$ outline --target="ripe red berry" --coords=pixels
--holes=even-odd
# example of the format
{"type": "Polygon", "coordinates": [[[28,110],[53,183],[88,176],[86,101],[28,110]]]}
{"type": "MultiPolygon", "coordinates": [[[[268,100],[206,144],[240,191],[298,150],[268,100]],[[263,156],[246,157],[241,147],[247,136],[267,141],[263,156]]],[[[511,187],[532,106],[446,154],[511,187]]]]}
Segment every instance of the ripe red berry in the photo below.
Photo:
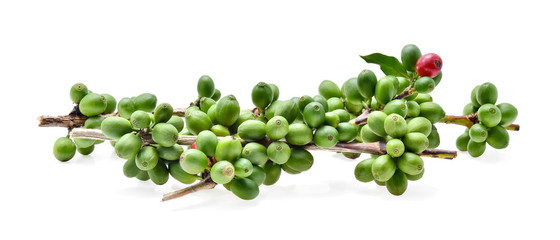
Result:
{"type": "Polygon", "coordinates": [[[442,66],[442,59],[437,54],[431,53],[429,53],[424,55],[419,58],[416,64],[416,70],[420,77],[428,76],[427,77],[433,78],[439,74],[441,70],[442,66]]]}
{"type": "Polygon", "coordinates": [[[196,143],[193,143],[190,148],[191,149],[198,149],[196,147],[196,143]]]}

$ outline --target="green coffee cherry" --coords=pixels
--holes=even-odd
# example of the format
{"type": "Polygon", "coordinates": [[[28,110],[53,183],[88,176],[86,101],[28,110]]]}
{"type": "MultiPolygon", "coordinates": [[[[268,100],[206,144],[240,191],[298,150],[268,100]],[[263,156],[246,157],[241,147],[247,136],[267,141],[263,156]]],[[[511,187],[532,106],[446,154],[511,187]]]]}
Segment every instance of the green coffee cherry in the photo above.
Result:
{"type": "Polygon", "coordinates": [[[266,154],[270,159],[273,162],[277,164],[283,164],[287,162],[290,157],[291,153],[291,150],[288,144],[284,143],[285,142],[275,141],[277,142],[272,142],[267,148],[266,154]]]}
{"type": "Polygon", "coordinates": [[[376,75],[370,70],[366,69],[362,71],[361,71],[357,79],[359,92],[362,96],[363,98],[368,99],[372,98],[374,95],[375,91],[375,87],[377,83],[377,79],[376,75]]]}
{"type": "Polygon", "coordinates": [[[263,184],[268,186],[271,185],[275,184],[279,179],[281,175],[281,170],[282,170],[281,166],[270,161],[269,161],[263,166],[263,170],[265,171],[265,179],[263,183],[263,184]]]}
{"type": "Polygon", "coordinates": [[[313,98],[307,95],[304,95],[298,99],[297,104],[299,111],[303,113],[304,110],[306,106],[310,103],[314,102],[313,98]]]}
{"type": "Polygon", "coordinates": [[[268,159],[267,152],[267,148],[261,144],[254,142],[250,142],[252,143],[247,143],[243,148],[241,152],[241,157],[244,158],[248,159],[250,161],[255,165],[260,165],[264,164],[267,160],[268,159]]]}
{"type": "Polygon", "coordinates": [[[497,100],[498,96],[498,92],[496,86],[493,84],[488,82],[479,86],[476,97],[477,100],[480,105],[488,104],[495,104],[497,100]]]}
{"type": "Polygon", "coordinates": [[[320,103],[323,107],[326,112],[328,108],[328,104],[327,99],[326,100],[323,96],[319,95],[316,95],[313,97],[313,101],[316,102],[320,103]]]}
{"type": "Polygon", "coordinates": [[[55,142],[53,148],[53,153],[56,159],[63,162],[67,161],[71,159],[72,159],[75,154],[76,150],[76,146],[75,146],[73,141],[67,137],[59,137],[55,142]]]}
{"type": "Polygon", "coordinates": [[[241,155],[241,153],[243,149],[242,145],[239,139],[231,137],[232,136],[227,136],[218,141],[218,143],[216,147],[215,158],[219,161],[228,161],[232,162],[238,159],[241,155]]]}
{"type": "Polygon", "coordinates": [[[211,98],[216,101],[219,101],[220,97],[221,99],[221,94],[220,90],[216,89],[215,88],[214,93],[211,98]]]}
{"type": "Polygon", "coordinates": [[[166,183],[168,181],[169,177],[169,172],[167,168],[167,167],[163,161],[161,161],[152,169],[147,171],[148,174],[151,180],[157,185],[162,185],[166,183]]]}
{"type": "Polygon", "coordinates": [[[74,138],[73,140],[75,144],[78,149],[83,148],[87,148],[94,145],[95,140],[89,139],[74,138]]]}
{"type": "Polygon", "coordinates": [[[506,129],[500,126],[494,126],[496,127],[489,128],[488,131],[488,136],[486,140],[489,145],[496,149],[502,149],[507,147],[509,143],[509,135],[506,129]]]}
{"type": "Polygon", "coordinates": [[[334,146],[338,143],[339,138],[339,134],[337,130],[333,127],[328,125],[324,125],[324,126],[319,127],[315,132],[313,140],[316,145],[322,148],[330,148],[334,146]]]}
{"type": "Polygon", "coordinates": [[[285,137],[288,143],[295,145],[304,145],[312,141],[313,137],[313,133],[310,127],[305,124],[301,123],[294,123],[289,125],[289,129],[288,133],[285,137]]]}
{"type": "Polygon", "coordinates": [[[388,155],[382,155],[374,159],[374,160],[371,167],[372,175],[373,175],[375,180],[382,182],[385,182],[391,178],[395,172],[396,168],[397,168],[394,160],[388,155]]]}
{"type": "Polygon", "coordinates": [[[236,160],[233,164],[235,171],[235,176],[242,178],[243,178],[247,177],[251,175],[253,171],[253,167],[252,162],[247,159],[243,158],[239,158],[241,159],[236,160]]]}
{"type": "Polygon", "coordinates": [[[442,78],[442,72],[440,71],[438,75],[436,75],[433,79],[435,83],[436,86],[439,84],[442,78]]]}
{"type": "Polygon", "coordinates": [[[473,157],[477,157],[481,156],[484,152],[486,148],[486,142],[482,142],[480,143],[476,142],[471,139],[468,143],[467,148],[468,153],[473,157]]]}
{"type": "Polygon", "coordinates": [[[131,178],[137,176],[140,171],[140,170],[136,165],[136,160],[134,159],[128,159],[123,166],[123,172],[125,176],[131,178]]]}
{"type": "Polygon", "coordinates": [[[406,177],[409,181],[416,181],[422,178],[425,172],[424,167],[421,172],[418,174],[414,175],[410,175],[405,173],[406,177]]]}
{"type": "Polygon", "coordinates": [[[132,133],[127,133],[118,139],[115,145],[115,151],[118,156],[124,159],[131,159],[136,157],[136,155],[140,150],[142,146],[142,142],[140,138],[134,134],[132,133]]]}
{"type": "Polygon", "coordinates": [[[388,115],[383,112],[379,111],[372,111],[368,117],[367,122],[367,123],[370,129],[376,134],[383,137],[387,135],[387,134],[384,127],[384,123],[387,116],[388,115]]]}
{"type": "Polygon", "coordinates": [[[346,152],[342,152],[342,155],[347,158],[350,159],[356,159],[360,157],[361,155],[360,153],[346,152]]]}
{"type": "Polygon", "coordinates": [[[223,137],[231,135],[229,129],[226,127],[222,125],[215,125],[209,130],[212,131],[216,136],[223,137]]]}
{"type": "Polygon", "coordinates": [[[102,121],[101,126],[102,133],[106,136],[113,139],[118,139],[122,136],[128,133],[132,132],[132,128],[131,124],[127,119],[120,117],[108,117],[102,121]]]}
{"type": "Polygon", "coordinates": [[[147,171],[141,171],[135,176],[138,180],[145,181],[146,181],[150,179],[150,177],[147,171]]]}
{"type": "Polygon", "coordinates": [[[432,124],[427,118],[421,117],[416,117],[407,121],[407,133],[416,132],[422,133],[423,134],[427,136],[431,134],[432,128],[432,124]]]}
{"type": "Polygon", "coordinates": [[[463,109],[463,115],[469,115],[469,114],[477,112],[478,109],[472,104],[474,103],[468,103],[468,105],[467,103],[463,109]]]}
{"type": "Polygon", "coordinates": [[[128,98],[124,98],[120,100],[118,105],[117,106],[117,111],[119,111],[119,116],[124,117],[122,118],[130,119],[130,116],[136,111],[136,107],[133,102],[132,99],[128,98]]]}
{"type": "Polygon", "coordinates": [[[318,89],[319,89],[319,94],[321,95],[327,99],[332,98],[330,97],[335,97],[339,98],[343,96],[342,95],[340,88],[337,85],[337,84],[329,80],[325,80],[321,82],[318,89]]]}
{"type": "Polygon", "coordinates": [[[251,120],[255,120],[256,118],[252,111],[250,110],[241,110],[239,114],[239,116],[234,124],[230,126],[230,128],[232,131],[233,132],[237,131],[240,125],[246,121],[251,120]]]}
{"type": "Polygon", "coordinates": [[[88,117],[84,123],[84,127],[87,129],[101,129],[101,125],[105,118],[100,116],[95,116],[93,117],[88,117]]]}
{"type": "Polygon", "coordinates": [[[178,138],[178,132],[176,128],[172,125],[167,123],[158,123],[153,127],[152,132],[152,139],[158,144],[164,147],[171,147],[177,142],[178,138]]]}
{"type": "Polygon", "coordinates": [[[502,103],[497,105],[497,106],[500,110],[501,114],[501,120],[499,124],[500,126],[504,126],[504,127],[512,124],[516,119],[518,114],[518,110],[511,104],[507,103],[502,103]]]}
{"type": "Polygon", "coordinates": [[[368,125],[363,125],[360,131],[360,135],[362,140],[362,142],[366,143],[382,141],[386,140],[383,137],[379,136],[372,131],[368,125]]]}
{"type": "Polygon", "coordinates": [[[414,84],[414,88],[420,93],[428,93],[432,92],[436,85],[433,79],[429,77],[420,77],[422,78],[417,79],[415,83],[414,84]]]}
{"type": "Polygon", "coordinates": [[[436,125],[432,125],[432,129],[429,135],[427,136],[428,138],[429,143],[428,148],[436,148],[439,146],[440,142],[439,132],[435,126],[436,125]]]}
{"type": "Polygon", "coordinates": [[[91,146],[83,148],[77,148],[77,151],[82,155],[87,155],[91,154],[94,150],[95,149],[95,145],[91,145],[91,146]]]}
{"type": "Polygon", "coordinates": [[[429,141],[427,137],[427,136],[422,133],[414,132],[410,133],[407,133],[402,140],[407,150],[414,153],[420,153],[422,152],[429,147],[429,141]]]}
{"type": "Polygon", "coordinates": [[[302,172],[309,170],[312,166],[314,161],[314,159],[311,153],[304,149],[296,148],[292,148],[291,150],[291,154],[289,160],[283,165],[285,165],[290,168],[297,171],[302,172]]]}
{"type": "Polygon", "coordinates": [[[472,126],[469,131],[469,135],[471,140],[480,143],[486,141],[488,135],[488,131],[486,127],[484,125],[480,124],[477,123],[472,126]]]}
{"type": "Polygon", "coordinates": [[[325,119],[325,110],[322,105],[316,102],[312,102],[312,103],[307,104],[303,112],[303,117],[308,126],[313,127],[311,128],[316,128],[320,126],[324,123],[325,119]]]}
{"type": "MultiPolygon", "coordinates": [[[[377,83],[375,90],[375,97],[376,99],[379,104],[385,104],[387,103],[397,94],[398,86],[395,89],[395,85],[392,78],[385,76],[380,79],[377,83]]],[[[398,79],[397,82],[398,83],[398,79]]]]}
{"type": "Polygon", "coordinates": [[[79,103],[79,108],[81,113],[86,116],[93,116],[98,115],[104,112],[106,108],[107,104],[106,99],[101,95],[94,93],[90,93],[83,97],[79,103]]]}
{"type": "Polygon", "coordinates": [[[338,115],[332,112],[326,112],[325,115],[325,123],[330,126],[337,128],[340,122],[340,119],[338,115]]]}
{"type": "Polygon", "coordinates": [[[214,99],[206,97],[202,97],[199,102],[200,108],[200,110],[206,113],[208,112],[209,108],[216,104],[216,101],[214,99]]]}
{"type": "Polygon", "coordinates": [[[408,106],[406,102],[404,100],[400,99],[395,99],[386,104],[383,110],[383,112],[387,114],[388,115],[394,113],[399,115],[406,118],[408,110],[408,106]]]}
{"type": "Polygon", "coordinates": [[[190,132],[196,135],[205,130],[209,130],[212,126],[212,122],[209,116],[203,112],[201,111],[191,111],[186,114],[185,118],[186,126],[189,131],[190,132]]]}
{"type": "Polygon", "coordinates": [[[394,195],[398,196],[403,194],[406,190],[407,189],[408,181],[405,174],[401,171],[400,170],[396,170],[393,176],[386,182],[386,186],[389,192],[394,195]]]}
{"type": "Polygon", "coordinates": [[[494,105],[490,104],[483,104],[479,109],[477,113],[478,119],[478,120],[487,127],[493,127],[498,125],[501,121],[502,115],[500,109],[494,105]]]}
{"type": "Polygon", "coordinates": [[[150,126],[151,122],[151,117],[149,113],[140,110],[136,110],[130,117],[130,124],[131,124],[133,128],[138,129],[147,128],[150,126]]]}
{"type": "Polygon", "coordinates": [[[350,142],[354,140],[357,137],[358,133],[358,127],[355,125],[351,124],[347,122],[341,122],[336,129],[337,130],[339,135],[338,137],[338,141],[343,142],[350,142]]]}
{"type": "Polygon", "coordinates": [[[159,157],[157,152],[155,148],[150,146],[144,146],[138,153],[135,160],[136,162],[136,166],[141,170],[147,171],[153,169],[157,164],[159,160],[159,157]]]}
{"type": "Polygon", "coordinates": [[[170,175],[178,181],[185,184],[191,184],[196,181],[199,178],[195,175],[190,174],[184,171],[180,165],[180,161],[173,161],[168,164],[169,170],[170,175]]]}
{"type": "Polygon", "coordinates": [[[426,118],[431,121],[433,125],[434,124],[442,120],[445,116],[445,112],[439,104],[431,102],[425,102],[420,104],[420,113],[419,115],[426,118]]]}
{"type": "Polygon", "coordinates": [[[164,123],[168,121],[171,117],[173,114],[173,109],[171,105],[167,103],[160,103],[156,108],[154,112],[154,122],[155,124],[160,123],[164,123]]]}
{"type": "Polygon", "coordinates": [[[211,177],[213,181],[219,184],[225,184],[231,181],[235,175],[235,169],[233,165],[228,161],[218,161],[217,163],[212,166],[210,173],[211,177]]]}
{"type": "Polygon", "coordinates": [[[117,104],[116,100],[112,95],[108,94],[100,94],[105,98],[106,102],[106,107],[104,111],[103,110],[103,114],[109,114],[114,112],[116,108],[117,104]]]}
{"type": "Polygon", "coordinates": [[[272,102],[276,101],[277,99],[278,101],[279,95],[279,88],[274,84],[270,83],[268,84],[270,88],[271,88],[273,93],[273,97],[272,102]]]}
{"type": "Polygon", "coordinates": [[[178,144],[174,144],[172,147],[168,147],[158,146],[156,149],[159,157],[163,159],[171,161],[178,160],[183,152],[184,152],[184,150],[182,146],[178,144]]]}
{"type": "Polygon", "coordinates": [[[399,87],[397,91],[397,93],[402,93],[410,84],[411,83],[409,79],[408,78],[400,77],[396,77],[399,83],[399,87]]]}
{"type": "Polygon", "coordinates": [[[416,154],[415,154],[407,152],[397,159],[397,165],[398,169],[407,174],[412,175],[417,175],[421,173],[423,171],[424,167],[424,163],[421,157],[416,154]]]}
{"type": "Polygon", "coordinates": [[[197,90],[199,97],[212,97],[213,93],[214,95],[215,88],[213,80],[207,75],[204,75],[199,78],[197,86],[197,90]]]}
{"type": "Polygon", "coordinates": [[[432,96],[426,93],[417,93],[416,97],[413,99],[411,100],[418,102],[416,103],[421,104],[427,102],[433,102],[433,100],[432,96]]]}
{"type": "Polygon", "coordinates": [[[289,128],[289,124],[287,120],[284,117],[280,116],[276,116],[272,118],[266,123],[265,131],[266,129],[266,134],[269,138],[273,140],[277,140],[283,138],[288,134],[289,128]]]}
{"type": "Polygon", "coordinates": [[[78,104],[89,92],[89,91],[86,85],[82,83],[76,83],[71,87],[70,94],[70,99],[71,99],[73,103],[78,104]]]}
{"type": "Polygon", "coordinates": [[[157,98],[154,94],[148,93],[143,93],[134,98],[133,102],[136,110],[139,110],[152,113],[151,112],[156,108],[157,102],[157,98]]]}
{"type": "MultiPolygon", "coordinates": [[[[346,100],[346,110],[353,115],[357,115],[361,113],[364,107],[364,105],[362,101],[358,102],[359,101],[349,101],[347,98],[346,100]]],[[[354,118],[354,116],[351,117],[354,118]]]]}
{"type": "Polygon", "coordinates": [[[238,132],[239,136],[243,139],[249,141],[257,141],[263,139],[266,135],[266,124],[260,121],[256,120],[248,120],[240,124],[238,130],[238,132]]]}
{"type": "Polygon", "coordinates": [[[219,100],[216,106],[216,120],[222,125],[226,126],[230,126],[235,123],[239,116],[240,110],[239,104],[234,95],[229,95],[219,100]]]}
{"type": "Polygon", "coordinates": [[[467,146],[470,139],[469,131],[467,131],[462,134],[456,139],[456,146],[458,150],[463,151],[467,151],[467,146]]]}
{"type": "Polygon", "coordinates": [[[262,110],[263,110],[272,103],[272,102],[274,95],[272,88],[267,84],[263,82],[258,82],[260,83],[256,84],[252,91],[252,100],[254,105],[258,108],[262,110]]]}
{"type": "Polygon", "coordinates": [[[289,123],[292,123],[297,117],[299,113],[299,110],[297,105],[294,101],[286,100],[288,101],[283,101],[279,102],[274,111],[274,116],[281,116],[285,118],[289,123]]]}
{"type": "Polygon", "coordinates": [[[374,158],[369,158],[358,163],[355,168],[354,173],[355,177],[358,181],[365,182],[370,182],[374,180],[373,174],[371,169],[373,164],[374,158]]]}
{"type": "Polygon", "coordinates": [[[387,140],[386,147],[387,154],[394,158],[400,157],[405,151],[405,146],[403,142],[399,139],[392,139],[388,141],[387,140]]]}
{"type": "Polygon", "coordinates": [[[182,118],[178,116],[173,116],[166,122],[172,125],[176,128],[178,132],[181,132],[183,129],[185,125],[185,124],[182,118]]]}
{"type": "Polygon", "coordinates": [[[416,45],[412,44],[409,44],[404,46],[401,52],[401,58],[403,65],[408,71],[415,72],[416,70],[416,64],[418,60],[422,55],[420,50],[416,45]]]}
{"type": "Polygon", "coordinates": [[[216,135],[212,132],[208,130],[205,130],[201,132],[197,135],[196,142],[197,149],[201,151],[207,156],[211,157],[215,156],[216,147],[218,143],[218,139],[216,135]]]}
{"type": "Polygon", "coordinates": [[[386,133],[390,136],[394,138],[399,138],[405,135],[407,131],[407,124],[403,117],[397,114],[394,114],[394,113],[387,116],[384,122],[384,129],[386,133]]]}
{"type": "Polygon", "coordinates": [[[360,88],[358,84],[357,78],[354,77],[349,79],[344,83],[342,88],[343,94],[345,97],[348,106],[348,102],[352,102],[357,104],[361,104],[362,99],[362,95],[360,93],[360,88]]]}
{"type": "Polygon", "coordinates": [[[471,102],[475,108],[477,108],[481,106],[482,104],[479,103],[477,99],[478,91],[480,87],[480,85],[476,86],[475,86],[471,92],[471,102]]]}
{"type": "Polygon", "coordinates": [[[210,168],[208,165],[208,159],[206,155],[201,151],[197,149],[189,149],[181,155],[180,160],[179,162],[182,169],[186,172],[190,174],[198,174],[204,171],[205,170],[210,168]]]}
{"type": "Polygon", "coordinates": [[[356,117],[355,116],[346,111],[342,109],[336,109],[331,112],[334,113],[338,115],[341,123],[344,122],[349,122],[352,118],[356,117]]]}
{"type": "Polygon", "coordinates": [[[331,98],[330,97],[327,101],[328,111],[330,112],[336,109],[344,109],[344,104],[341,98],[335,97],[331,98]]]}
{"type": "Polygon", "coordinates": [[[265,173],[264,169],[258,166],[253,166],[253,173],[246,178],[253,180],[257,185],[259,185],[263,184],[266,177],[266,173],[265,173]]]}
{"type": "Polygon", "coordinates": [[[235,179],[231,182],[230,189],[235,195],[244,200],[251,200],[257,197],[259,193],[259,189],[258,184],[256,184],[253,180],[245,178],[238,178],[240,179],[235,179]]]}

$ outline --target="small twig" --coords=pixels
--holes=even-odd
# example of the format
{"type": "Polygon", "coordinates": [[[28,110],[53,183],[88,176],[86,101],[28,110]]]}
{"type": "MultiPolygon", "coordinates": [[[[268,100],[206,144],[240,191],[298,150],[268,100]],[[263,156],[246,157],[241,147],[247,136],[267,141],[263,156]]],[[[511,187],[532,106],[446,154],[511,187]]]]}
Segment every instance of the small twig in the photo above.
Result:
{"type": "Polygon", "coordinates": [[[174,199],[193,193],[203,190],[206,190],[213,189],[217,184],[208,176],[201,181],[197,183],[176,191],[164,194],[163,199],[162,197],[162,202],[174,199]]]}
{"type": "MultiPolygon", "coordinates": [[[[471,113],[471,114],[464,116],[456,116],[446,115],[440,122],[448,124],[455,124],[464,126],[468,128],[469,128],[473,125],[479,122],[478,118],[476,113],[471,113]]],[[[516,124],[512,124],[505,127],[506,130],[517,131],[521,130],[520,129],[520,125],[516,124]]]]}

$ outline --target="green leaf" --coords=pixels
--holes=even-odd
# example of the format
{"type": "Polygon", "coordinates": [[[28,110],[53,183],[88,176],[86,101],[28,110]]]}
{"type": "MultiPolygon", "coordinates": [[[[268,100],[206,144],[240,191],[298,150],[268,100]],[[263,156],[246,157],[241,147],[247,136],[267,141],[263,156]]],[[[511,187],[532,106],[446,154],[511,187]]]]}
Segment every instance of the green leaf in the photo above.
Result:
{"type": "Polygon", "coordinates": [[[359,56],[369,63],[378,64],[383,72],[387,75],[392,75],[405,77],[410,79],[405,68],[400,62],[397,58],[379,53],[375,53],[365,56],[359,56]]]}

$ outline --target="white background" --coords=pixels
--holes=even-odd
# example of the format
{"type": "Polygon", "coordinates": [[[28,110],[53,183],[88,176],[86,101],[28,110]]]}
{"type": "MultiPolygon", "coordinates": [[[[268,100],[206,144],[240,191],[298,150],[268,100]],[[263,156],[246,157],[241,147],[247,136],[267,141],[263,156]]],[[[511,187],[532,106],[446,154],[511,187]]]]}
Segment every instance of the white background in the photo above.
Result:
{"type": "MultiPolygon", "coordinates": [[[[559,59],[558,13],[553,1],[382,1],[332,3],[328,1],[282,1],[274,4],[261,1],[201,1],[197,4],[184,1],[112,1],[1,1],[0,6],[0,68],[3,135],[1,161],[0,239],[92,239],[107,238],[136,239],[175,238],[282,239],[297,238],[375,239],[400,238],[419,239],[558,238],[559,190],[558,125],[551,119],[559,117],[556,101],[559,59]],[[510,102],[519,108],[521,132],[512,132],[509,148],[500,151],[489,148],[483,157],[475,159],[462,152],[453,161],[425,158],[426,173],[421,181],[411,182],[404,196],[396,197],[374,183],[361,183],[354,179],[353,170],[357,162],[329,153],[316,153],[313,169],[298,175],[284,174],[276,185],[262,188],[259,197],[252,201],[243,201],[221,187],[164,203],[160,202],[161,194],[184,187],[173,179],[163,186],[127,178],[122,173],[123,160],[117,158],[108,144],[100,145],[91,156],[78,156],[66,163],[58,162],[51,153],[54,140],[66,134],[65,128],[37,128],[37,116],[66,114],[73,107],[67,93],[73,83],[82,82],[95,92],[113,94],[117,99],[150,92],[176,107],[184,107],[196,98],[196,81],[200,75],[209,74],[224,95],[235,94],[243,108],[251,108],[250,91],[258,81],[273,82],[279,86],[282,99],[305,95],[316,95],[318,83],[327,78],[339,84],[368,67],[381,75],[378,67],[364,62],[359,56],[377,52],[399,56],[402,45],[415,42],[424,53],[435,52],[443,58],[443,80],[432,96],[450,114],[460,114],[474,86],[489,80],[499,88],[498,102],[510,102]]],[[[455,149],[455,138],[463,132],[463,127],[438,125],[443,149],[455,149]]]]}

